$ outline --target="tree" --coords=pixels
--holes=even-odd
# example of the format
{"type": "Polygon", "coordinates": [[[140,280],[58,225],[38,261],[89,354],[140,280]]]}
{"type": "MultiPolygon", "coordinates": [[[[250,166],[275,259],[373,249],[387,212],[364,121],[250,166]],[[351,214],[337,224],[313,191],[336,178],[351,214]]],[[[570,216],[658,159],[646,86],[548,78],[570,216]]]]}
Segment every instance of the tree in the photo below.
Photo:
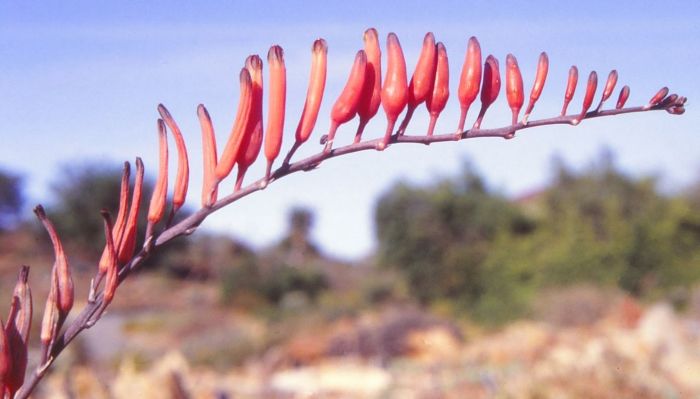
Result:
{"type": "Polygon", "coordinates": [[[375,213],[375,221],[377,229],[379,265],[397,269],[406,276],[412,294],[423,303],[439,300],[448,300],[460,303],[465,309],[474,310],[484,300],[494,295],[493,289],[501,291],[500,286],[493,283],[493,273],[487,260],[492,256],[502,237],[512,237],[532,230],[531,222],[504,197],[490,191],[481,177],[471,167],[466,167],[457,179],[444,180],[426,188],[410,187],[404,184],[397,185],[379,200],[375,213]]]}
{"type": "Polygon", "coordinates": [[[695,281],[698,276],[690,261],[698,256],[700,245],[700,236],[694,233],[692,204],[682,197],[673,198],[660,193],[656,178],[634,179],[619,171],[615,165],[613,155],[605,151],[593,167],[579,174],[573,173],[562,165],[557,177],[544,196],[546,212],[542,221],[539,250],[532,256],[542,262],[548,284],[569,283],[573,279],[618,286],[636,295],[642,295],[654,290],[663,290],[695,281]]]}
{"type": "Polygon", "coordinates": [[[20,213],[24,205],[23,180],[20,176],[7,171],[0,170],[0,231],[12,228],[16,224],[20,217],[20,213]]]}

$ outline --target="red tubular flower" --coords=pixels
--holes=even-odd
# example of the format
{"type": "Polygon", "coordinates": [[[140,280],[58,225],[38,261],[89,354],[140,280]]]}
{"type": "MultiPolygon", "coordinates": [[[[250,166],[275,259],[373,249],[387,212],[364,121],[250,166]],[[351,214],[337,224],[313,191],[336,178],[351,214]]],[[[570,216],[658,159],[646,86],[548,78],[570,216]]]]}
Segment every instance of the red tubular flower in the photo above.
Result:
{"type": "Polygon", "coordinates": [[[481,66],[481,51],[479,43],[475,37],[471,37],[469,40],[464,62],[461,73],[458,91],[458,95],[461,108],[461,113],[458,125],[457,134],[460,135],[464,130],[464,126],[468,110],[476,98],[479,91],[482,71],[481,66]]]}
{"type": "Polygon", "coordinates": [[[542,52],[539,57],[535,80],[531,91],[530,98],[529,102],[524,115],[523,122],[526,123],[533,109],[535,104],[539,98],[542,92],[546,79],[548,71],[549,63],[548,57],[546,53],[542,52]]]}
{"type": "Polygon", "coordinates": [[[226,144],[222,152],[221,157],[216,165],[215,174],[218,182],[222,180],[229,175],[238,157],[245,129],[246,129],[252,101],[252,82],[250,74],[246,68],[242,68],[239,75],[241,90],[240,88],[239,101],[235,121],[226,144]]]}
{"type": "Polygon", "coordinates": [[[148,221],[151,227],[159,222],[162,218],[165,212],[168,182],[168,151],[166,131],[164,123],[162,119],[158,119],[159,149],[159,168],[158,177],[151,198],[148,213],[148,221]]]}
{"type": "Polygon", "coordinates": [[[430,122],[428,130],[428,136],[433,135],[434,130],[437,119],[444,108],[449,97],[449,64],[445,46],[442,42],[438,42],[436,46],[437,58],[436,63],[434,83],[433,87],[426,101],[426,106],[430,115],[430,122]]]}
{"type": "Polygon", "coordinates": [[[252,83],[252,103],[248,122],[237,163],[238,165],[238,174],[235,185],[234,192],[240,189],[246,172],[258,157],[262,145],[263,135],[263,124],[262,120],[263,106],[263,90],[262,61],[258,55],[252,55],[247,58],[246,63],[246,67],[251,75],[252,83]]]}
{"type": "Polygon", "coordinates": [[[388,146],[396,121],[403,110],[406,106],[408,97],[408,87],[405,60],[399,40],[395,33],[391,32],[387,38],[387,72],[383,83],[381,95],[381,102],[387,117],[387,129],[384,137],[377,145],[377,150],[382,151],[388,146]]]}
{"type": "Polygon", "coordinates": [[[63,321],[72,308],[74,300],[74,287],[71,270],[66,255],[59,237],[52,222],[48,219],[42,206],[38,205],[34,210],[35,213],[44,226],[48,233],[52,242],[55,258],[51,277],[56,279],[56,305],[59,312],[60,320],[63,321]]]}
{"type": "Polygon", "coordinates": [[[214,129],[209,114],[204,105],[200,104],[197,109],[197,113],[202,134],[203,162],[203,183],[201,201],[203,207],[209,207],[216,203],[218,191],[218,181],[216,177],[217,155],[216,141],[214,129]]]}
{"type": "Polygon", "coordinates": [[[300,144],[307,141],[315,125],[325,89],[327,70],[327,42],[323,39],[317,39],[312,46],[312,60],[309,84],[306,99],[300,120],[295,135],[297,143],[300,144]]]}
{"type": "Polygon", "coordinates": [[[508,54],[506,60],[506,93],[509,106],[512,111],[512,123],[514,126],[517,122],[518,115],[524,103],[523,82],[521,73],[516,59],[512,54],[508,54]]]}
{"type": "Polygon", "coordinates": [[[417,106],[426,100],[433,88],[435,75],[436,59],[436,46],[434,36],[432,32],[428,32],[424,38],[422,49],[414,72],[408,86],[407,111],[405,116],[398,130],[398,134],[403,135],[407,127],[417,106]]]}
{"type": "MultiPolygon", "coordinates": [[[[163,104],[158,104],[158,111],[161,117],[172,133],[175,140],[176,146],[178,153],[178,164],[176,178],[173,195],[171,215],[173,215],[181,208],[185,201],[188,189],[189,175],[189,166],[186,145],[180,129],[169,112],[163,104]]],[[[115,241],[118,245],[119,237],[115,235],[115,241]]]]}
{"type": "Polygon", "coordinates": [[[118,255],[118,261],[119,265],[125,265],[132,257],[134,253],[136,242],[138,218],[140,208],[144,175],[144,167],[141,158],[137,157],[135,162],[137,171],[135,179],[131,202],[123,237],[120,241],[118,255]]]}
{"type": "Polygon", "coordinates": [[[356,115],[358,106],[362,95],[365,76],[367,59],[364,50],[359,50],[356,55],[349,77],[343,90],[334,104],[331,113],[331,124],[325,147],[325,151],[329,151],[332,147],[335,135],[337,130],[340,125],[349,121],[356,115]]]}
{"type": "Polygon", "coordinates": [[[584,119],[588,110],[592,104],[593,99],[597,88],[597,73],[594,71],[592,71],[589,76],[586,91],[584,97],[582,110],[580,114],[578,119],[573,120],[573,123],[576,124],[580,123],[580,121],[584,119]]]}
{"type": "Polygon", "coordinates": [[[630,94],[630,90],[629,86],[625,85],[621,90],[616,104],[616,109],[622,109],[628,99],[630,94]]]}
{"type": "Polygon", "coordinates": [[[578,70],[576,66],[571,66],[569,71],[563,106],[561,113],[562,116],[566,115],[569,103],[570,103],[574,95],[576,89],[578,78],[578,70]]]}
{"type": "Polygon", "coordinates": [[[266,175],[266,179],[270,178],[272,163],[279,154],[281,147],[284,124],[286,93],[286,71],[283,54],[283,49],[279,46],[272,46],[268,53],[268,59],[270,79],[270,92],[268,106],[267,134],[265,138],[265,155],[268,161],[266,175]]]}
{"type": "Polygon", "coordinates": [[[365,31],[363,37],[364,45],[364,49],[367,59],[364,84],[358,110],[359,122],[358,129],[355,136],[354,143],[359,143],[364,129],[366,125],[372,117],[376,115],[381,102],[381,53],[377,31],[373,27],[365,31]]]}
{"type": "Polygon", "coordinates": [[[491,55],[489,55],[484,64],[483,83],[481,93],[481,102],[482,104],[480,112],[472,129],[479,129],[481,125],[484,116],[488,108],[497,98],[500,90],[501,84],[499,68],[497,59],[491,55]]]}

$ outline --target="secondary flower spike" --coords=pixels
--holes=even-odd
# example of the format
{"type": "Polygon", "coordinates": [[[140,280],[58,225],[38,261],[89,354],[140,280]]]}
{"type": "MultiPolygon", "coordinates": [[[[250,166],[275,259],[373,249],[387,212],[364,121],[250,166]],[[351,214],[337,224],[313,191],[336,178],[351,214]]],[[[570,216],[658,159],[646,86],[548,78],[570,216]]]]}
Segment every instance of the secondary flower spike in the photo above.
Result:
{"type": "Polygon", "coordinates": [[[579,123],[584,118],[592,103],[597,87],[597,73],[594,71],[592,71],[589,76],[586,91],[584,97],[582,109],[581,113],[578,119],[573,120],[574,125],[579,123]]]}
{"type": "Polygon", "coordinates": [[[396,122],[400,114],[406,106],[408,95],[408,88],[405,59],[403,53],[398,37],[392,31],[387,38],[387,70],[382,87],[381,98],[381,102],[387,117],[387,127],[384,138],[377,145],[376,149],[381,151],[385,149],[388,145],[396,122]]]}
{"type": "Polygon", "coordinates": [[[234,189],[234,191],[239,190],[242,184],[244,176],[250,165],[252,165],[257,158],[262,145],[263,135],[263,124],[262,120],[263,108],[263,81],[262,70],[263,66],[262,61],[258,55],[251,55],[246,60],[246,67],[251,75],[252,83],[252,101],[248,123],[237,162],[238,168],[238,173],[234,189]]]}
{"type": "Polygon", "coordinates": [[[161,220],[165,212],[168,183],[168,149],[166,132],[164,123],[162,119],[158,119],[157,125],[159,140],[159,169],[158,176],[151,198],[147,217],[148,223],[151,228],[161,220]]]}
{"type": "Polygon", "coordinates": [[[567,110],[570,103],[574,95],[576,89],[578,78],[578,70],[576,66],[571,66],[569,70],[568,78],[565,93],[564,101],[561,113],[561,117],[562,116],[566,115],[567,110]]]}
{"type": "Polygon", "coordinates": [[[268,105],[267,134],[265,138],[265,154],[267,161],[266,179],[270,178],[272,164],[279,154],[281,147],[284,124],[286,93],[286,71],[282,47],[278,46],[272,46],[268,53],[268,58],[270,82],[268,101],[268,105]]]}
{"type": "Polygon", "coordinates": [[[512,124],[515,125],[517,123],[518,115],[524,103],[523,82],[520,70],[516,58],[512,54],[508,54],[506,58],[506,90],[507,100],[512,112],[512,124]]]}
{"type": "Polygon", "coordinates": [[[479,129],[481,125],[484,116],[488,108],[497,98],[500,90],[501,84],[499,68],[497,59],[491,55],[489,55],[484,63],[483,82],[481,92],[481,100],[482,106],[476,121],[473,127],[475,129],[479,129]]]}
{"type": "MultiPolygon", "coordinates": [[[[171,132],[175,141],[178,154],[177,172],[172,202],[171,218],[181,208],[185,201],[188,189],[189,175],[189,165],[187,151],[183,136],[179,127],[170,113],[163,104],[158,104],[158,112],[171,132]]],[[[119,237],[115,235],[115,241],[118,245],[119,237]]]]}
{"type": "Polygon", "coordinates": [[[367,59],[364,50],[359,50],[356,55],[349,77],[344,88],[335,103],[331,111],[331,124],[324,151],[329,151],[332,147],[335,135],[337,130],[340,125],[349,121],[356,115],[363,88],[366,70],[366,63],[367,59]]]}
{"type": "Polygon", "coordinates": [[[481,65],[482,61],[480,45],[476,37],[471,37],[469,40],[464,62],[461,73],[458,91],[458,95],[460,103],[461,111],[457,132],[458,136],[464,131],[464,125],[469,108],[476,98],[479,91],[481,81],[482,69],[481,65]]]}
{"type": "Polygon", "coordinates": [[[538,62],[538,66],[536,72],[535,80],[530,95],[530,99],[523,118],[523,123],[527,123],[527,121],[533,109],[535,104],[539,98],[542,92],[546,79],[548,73],[549,61],[547,54],[543,51],[540,55],[538,62]]]}
{"type": "Polygon", "coordinates": [[[617,82],[618,78],[618,74],[616,70],[612,70],[609,74],[603,91],[601,99],[595,111],[600,111],[602,108],[604,102],[611,96],[617,82]]]}
{"type": "Polygon", "coordinates": [[[620,109],[623,108],[630,95],[630,90],[629,86],[625,85],[621,90],[616,104],[616,109],[620,109]]]}
{"type": "Polygon", "coordinates": [[[370,28],[365,31],[363,36],[364,46],[364,50],[367,58],[364,85],[358,109],[359,122],[358,129],[355,136],[354,143],[359,143],[365,127],[371,118],[375,116],[379,108],[381,101],[381,51],[377,32],[375,28],[370,28]]]}
{"type": "Polygon", "coordinates": [[[222,152],[221,157],[217,163],[215,173],[217,180],[220,181],[229,175],[238,157],[245,129],[247,126],[252,100],[252,80],[250,74],[246,68],[242,68],[239,75],[240,83],[240,87],[239,101],[235,120],[230,134],[226,144],[222,152]]]}
{"type": "Polygon", "coordinates": [[[434,36],[432,32],[428,32],[424,38],[421,52],[414,72],[408,87],[407,112],[398,130],[398,134],[403,135],[417,106],[426,100],[433,87],[435,75],[436,59],[436,46],[434,36]]]}
{"type": "Polygon", "coordinates": [[[436,46],[437,54],[437,59],[435,71],[434,85],[426,101],[426,106],[430,115],[430,119],[428,131],[428,136],[432,136],[438,118],[445,106],[449,97],[449,69],[448,58],[445,46],[442,42],[438,42],[436,46]]]}
{"type": "Polygon", "coordinates": [[[204,105],[200,104],[197,109],[197,113],[200,124],[202,136],[203,160],[203,183],[201,201],[203,207],[209,207],[216,203],[218,191],[218,182],[216,177],[217,153],[215,134],[212,122],[208,112],[204,105]]]}
{"type": "Polygon", "coordinates": [[[307,141],[316,123],[322,100],[326,82],[327,68],[327,42],[323,39],[317,39],[312,46],[312,59],[309,83],[305,102],[301,118],[297,127],[295,137],[297,142],[300,143],[307,141]]]}

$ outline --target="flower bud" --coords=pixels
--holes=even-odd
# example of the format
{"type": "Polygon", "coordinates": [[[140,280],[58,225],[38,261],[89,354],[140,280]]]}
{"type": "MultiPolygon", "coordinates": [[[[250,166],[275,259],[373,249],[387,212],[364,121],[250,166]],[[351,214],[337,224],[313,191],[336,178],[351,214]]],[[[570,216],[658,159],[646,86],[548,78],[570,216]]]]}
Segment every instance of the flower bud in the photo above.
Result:
{"type": "Polygon", "coordinates": [[[286,93],[286,70],[282,48],[279,46],[272,46],[268,53],[269,74],[270,78],[268,104],[267,134],[265,138],[265,155],[268,162],[266,175],[266,179],[270,177],[272,163],[279,154],[282,142],[284,125],[286,93]]]}
{"type": "Polygon", "coordinates": [[[482,71],[481,64],[481,50],[478,40],[472,36],[469,40],[464,62],[462,68],[458,90],[458,97],[460,102],[461,112],[457,132],[460,135],[463,131],[467,113],[469,108],[476,98],[480,87],[482,71]]]}
{"type": "Polygon", "coordinates": [[[514,126],[517,122],[518,115],[524,103],[523,82],[520,70],[516,58],[512,54],[508,54],[506,60],[506,93],[508,102],[512,112],[512,123],[514,126]]]}
{"type": "Polygon", "coordinates": [[[366,56],[364,50],[359,50],[356,55],[349,77],[344,88],[332,108],[331,113],[331,124],[325,148],[326,152],[331,149],[336,131],[340,125],[349,121],[355,116],[362,95],[366,69],[366,56]]]}
{"type": "Polygon", "coordinates": [[[592,104],[593,99],[597,88],[597,73],[594,71],[592,71],[589,76],[583,102],[582,110],[580,114],[578,119],[574,121],[574,124],[581,123],[579,122],[585,118],[587,112],[592,104]]]}
{"type": "Polygon", "coordinates": [[[34,210],[35,213],[44,226],[48,233],[52,242],[55,256],[55,260],[52,271],[52,278],[56,279],[56,305],[62,320],[64,319],[70,311],[73,305],[74,299],[74,288],[71,270],[68,260],[59,237],[52,222],[48,219],[42,206],[38,205],[34,210]]]}
{"type": "Polygon", "coordinates": [[[578,78],[578,70],[576,66],[571,66],[569,71],[566,89],[565,92],[564,103],[562,108],[561,115],[562,116],[566,115],[569,103],[570,103],[574,95],[576,89],[578,78]]]}
{"type": "Polygon", "coordinates": [[[117,257],[114,239],[112,233],[112,221],[108,211],[102,209],[101,213],[104,222],[105,246],[105,251],[108,255],[106,259],[103,260],[105,263],[104,267],[106,271],[105,278],[105,287],[103,293],[103,306],[107,306],[113,299],[118,283],[117,257]]]}
{"type": "Polygon", "coordinates": [[[202,134],[203,162],[203,183],[201,199],[202,207],[210,207],[216,202],[218,190],[217,191],[218,182],[215,173],[217,162],[217,152],[215,135],[213,126],[209,114],[204,105],[200,104],[197,109],[198,118],[200,122],[200,127],[202,134]]]}
{"type": "MultiPolygon", "coordinates": [[[[189,175],[189,167],[187,151],[183,136],[179,127],[163,104],[158,104],[158,111],[161,117],[170,130],[175,140],[178,156],[178,165],[172,203],[172,213],[173,215],[181,208],[185,201],[188,189],[189,175]]],[[[114,238],[117,245],[119,241],[119,236],[115,235],[114,238]]],[[[118,226],[119,221],[118,219],[114,226],[118,226]]]]}
{"type": "Polygon", "coordinates": [[[358,114],[360,121],[354,142],[357,143],[361,141],[361,136],[368,121],[375,116],[379,108],[381,101],[382,80],[381,67],[381,51],[377,32],[375,28],[371,28],[366,30],[363,36],[364,46],[364,50],[367,58],[364,87],[358,108],[358,114]]]}
{"type": "Polygon", "coordinates": [[[426,102],[426,106],[430,114],[430,123],[428,131],[430,137],[433,133],[438,116],[443,110],[449,97],[449,67],[448,58],[445,46],[442,42],[438,42],[436,46],[437,52],[437,59],[435,73],[434,86],[426,102]]]}
{"type": "Polygon", "coordinates": [[[246,68],[242,68],[239,75],[240,85],[240,90],[239,101],[235,120],[228,139],[217,164],[215,172],[217,180],[220,181],[229,175],[238,158],[245,130],[247,126],[252,102],[252,80],[249,72],[246,68]]]}
{"type": "Polygon", "coordinates": [[[533,109],[535,104],[539,98],[542,92],[546,79],[548,72],[549,62],[547,54],[543,51],[540,55],[538,62],[538,66],[536,72],[535,80],[531,91],[530,98],[529,102],[524,115],[523,122],[526,123],[533,109]]]}
{"type": "Polygon", "coordinates": [[[481,100],[482,106],[478,117],[473,127],[475,129],[479,129],[484,116],[487,109],[497,98],[500,90],[501,84],[498,61],[494,56],[489,55],[484,63],[483,80],[481,91],[481,100]]]}
{"type": "Polygon", "coordinates": [[[8,378],[12,370],[12,358],[10,352],[9,344],[5,333],[5,329],[1,319],[0,322],[0,395],[4,398],[8,378]]]}
{"type": "Polygon", "coordinates": [[[6,326],[4,328],[9,346],[9,353],[11,360],[11,369],[7,372],[6,385],[12,396],[22,385],[24,381],[28,357],[28,343],[33,311],[31,292],[28,282],[29,266],[22,266],[19,277],[14,289],[11,307],[6,326]]]}
{"type": "Polygon", "coordinates": [[[628,99],[630,94],[630,90],[629,86],[625,85],[620,91],[618,99],[616,105],[616,109],[622,109],[628,99]]]}
{"type": "Polygon", "coordinates": [[[158,119],[159,151],[159,168],[158,177],[151,197],[148,215],[148,223],[152,226],[158,223],[162,218],[165,212],[167,194],[168,180],[168,153],[167,138],[164,123],[162,119],[158,119]]]}
{"type": "Polygon", "coordinates": [[[668,87],[663,87],[651,98],[649,102],[648,107],[651,107],[656,105],[667,96],[669,91],[668,87]]]}
{"type": "Polygon", "coordinates": [[[141,199],[144,174],[144,167],[141,158],[137,157],[135,162],[137,171],[135,179],[131,202],[123,237],[120,241],[118,255],[118,265],[125,265],[133,256],[135,250],[138,222],[138,218],[141,204],[141,199]]]}
{"type": "Polygon", "coordinates": [[[387,117],[387,128],[384,137],[377,146],[377,150],[384,150],[388,145],[396,122],[399,116],[406,106],[408,99],[408,88],[405,59],[398,37],[392,31],[387,38],[387,70],[384,80],[381,93],[381,102],[387,117]]]}
{"type": "Polygon", "coordinates": [[[312,60],[309,84],[306,99],[300,120],[295,135],[296,141],[300,143],[307,141],[316,123],[322,100],[325,88],[327,71],[327,45],[325,39],[317,39],[312,46],[312,60]]]}
{"type": "Polygon", "coordinates": [[[238,173],[234,190],[236,191],[240,189],[246,172],[250,166],[254,163],[258,156],[262,146],[263,134],[263,124],[262,120],[263,108],[263,90],[262,61],[258,55],[252,55],[247,58],[245,65],[251,76],[252,82],[252,101],[248,123],[241,146],[240,153],[237,159],[238,173]]]}

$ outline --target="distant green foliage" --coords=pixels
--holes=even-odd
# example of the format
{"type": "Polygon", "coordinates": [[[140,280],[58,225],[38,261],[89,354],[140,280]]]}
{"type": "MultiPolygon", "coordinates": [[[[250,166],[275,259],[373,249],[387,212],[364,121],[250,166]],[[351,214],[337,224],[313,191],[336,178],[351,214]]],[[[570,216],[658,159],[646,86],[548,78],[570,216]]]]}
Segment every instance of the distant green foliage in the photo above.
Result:
{"type": "Polygon", "coordinates": [[[662,294],[671,288],[692,283],[700,277],[700,219],[688,200],[660,195],[655,179],[635,180],[616,170],[609,156],[603,156],[596,166],[577,175],[562,165],[557,165],[557,174],[549,188],[517,201],[511,201],[488,189],[484,182],[472,169],[466,168],[458,179],[441,181],[430,187],[413,187],[399,183],[380,199],[375,215],[379,245],[378,261],[381,265],[400,270],[407,280],[413,296],[425,303],[449,301],[478,319],[494,323],[500,323],[528,312],[532,296],[543,288],[587,282],[618,287],[638,296],[662,294]]]}
{"type": "Polygon", "coordinates": [[[18,222],[20,213],[24,204],[23,185],[23,181],[20,176],[7,171],[0,170],[0,231],[11,228],[18,222]]]}
{"type": "Polygon", "coordinates": [[[223,302],[251,306],[263,304],[279,305],[289,296],[296,296],[304,301],[315,302],[320,294],[329,288],[330,283],[323,268],[324,262],[310,236],[314,217],[313,212],[305,208],[298,207],[291,210],[289,214],[288,230],[282,240],[268,250],[257,254],[251,253],[239,258],[237,264],[221,270],[221,292],[223,302]]]}

